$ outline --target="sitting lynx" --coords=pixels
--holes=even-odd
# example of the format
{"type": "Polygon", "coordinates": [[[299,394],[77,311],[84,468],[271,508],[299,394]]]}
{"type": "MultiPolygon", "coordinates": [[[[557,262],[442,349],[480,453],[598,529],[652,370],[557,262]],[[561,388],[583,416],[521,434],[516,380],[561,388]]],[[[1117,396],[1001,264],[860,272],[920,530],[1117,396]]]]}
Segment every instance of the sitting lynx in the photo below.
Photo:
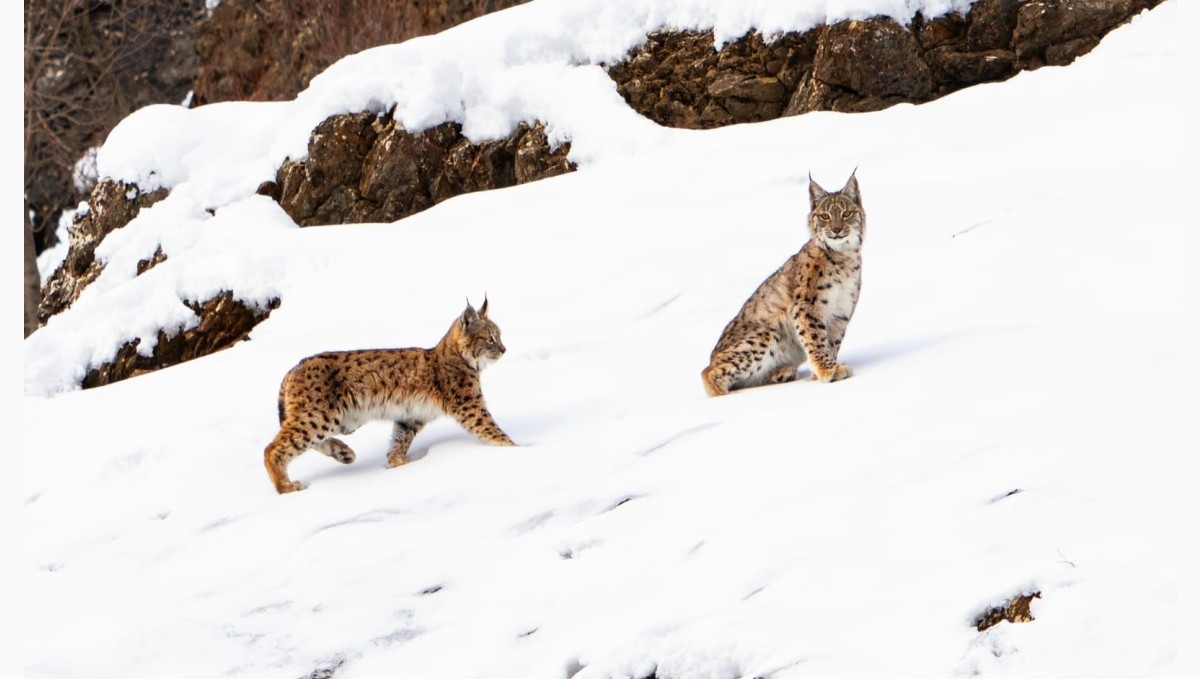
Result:
{"type": "Polygon", "coordinates": [[[447,414],[487,444],[510,446],[515,445],[495,422],[484,404],[478,373],[505,353],[497,325],[487,318],[488,304],[486,300],[478,312],[469,305],[434,348],[379,349],[321,353],[304,359],[284,376],[279,393],[280,432],[265,449],[265,467],[278,493],[300,490],[306,486],[288,479],[287,466],[292,459],[311,447],[347,465],[356,458],[352,448],[332,435],[351,433],[369,420],[389,420],[394,422],[387,466],[393,467],[405,464],[407,451],[415,435],[430,421],[447,414]]]}
{"type": "Polygon", "coordinates": [[[836,362],[845,330],[857,303],[861,284],[861,247],[866,223],[858,185],[853,173],[841,191],[828,193],[810,178],[809,241],[758,287],[722,334],[701,377],[710,397],[761,384],[789,382],[797,378],[797,369],[807,360],[811,363],[813,379],[829,382],[851,377],[850,367],[836,362]]]}

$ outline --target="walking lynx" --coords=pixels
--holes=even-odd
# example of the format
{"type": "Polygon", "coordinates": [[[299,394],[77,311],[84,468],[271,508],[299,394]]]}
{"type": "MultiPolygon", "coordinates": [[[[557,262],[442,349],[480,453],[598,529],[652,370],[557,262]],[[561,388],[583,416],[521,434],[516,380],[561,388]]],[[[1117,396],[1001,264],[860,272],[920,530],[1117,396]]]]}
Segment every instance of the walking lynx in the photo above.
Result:
{"type": "Polygon", "coordinates": [[[850,366],[837,363],[837,356],[849,321],[857,303],[861,285],[861,248],[865,227],[865,216],[856,178],[853,173],[842,190],[829,194],[810,178],[809,241],[759,286],[724,330],[702,375],[706,390],[711,397],[762,384],[795,381],[799,367],[808,359],[812,369],[812,379],[829,382],[851,377],[850,366]]]}
{"type": "Polygon", "coordinates": [[[286,469],[291,460],[311,447],[346,465],[354,461],[355,452],[333,434],[350,434],[369,420],[388,420],[394,423],[387,463],[389,467],[403,466],[411,442],[425,424],[443,415],[450,415],[475,436],[489,444],[508,446],[515,445],[494,421],[482,397],[479,374],[482,369],[501,357],[505,351],[498,327],[489,318],[486,298],[478,313],[470,304],[433,349],[411,348],[325,352],[304,359],[284,376],[279,393],[280,431],[264,451],[265,465],[270,478],[279,494],[300,490],[306,485],[290,480],[286,469]]]}

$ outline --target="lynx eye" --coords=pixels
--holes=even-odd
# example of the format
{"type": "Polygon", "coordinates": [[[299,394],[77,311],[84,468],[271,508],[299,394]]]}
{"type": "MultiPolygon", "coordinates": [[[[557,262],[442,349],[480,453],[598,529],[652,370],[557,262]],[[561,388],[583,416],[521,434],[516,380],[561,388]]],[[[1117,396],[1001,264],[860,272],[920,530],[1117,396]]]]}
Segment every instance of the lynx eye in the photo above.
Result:
{"type": "Polygon", "coordinates": [[[830,217],[828,213],[820,213],[817,215],[819,219],[826,222],[830,220],[830,217]]]}
{"type": "Polygon", "coordinates": [[[844,212],[843,211],[842,218],[844,219],[848,219],[852,217],[856,214],[856,210],[848,210],[844,212]]]}

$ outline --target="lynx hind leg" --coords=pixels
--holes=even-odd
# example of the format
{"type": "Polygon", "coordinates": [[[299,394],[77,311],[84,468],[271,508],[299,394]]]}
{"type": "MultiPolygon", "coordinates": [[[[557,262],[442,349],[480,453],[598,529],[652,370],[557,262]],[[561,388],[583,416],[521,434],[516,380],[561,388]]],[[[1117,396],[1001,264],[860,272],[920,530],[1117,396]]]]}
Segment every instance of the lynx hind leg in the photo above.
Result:
{"type": "Polygon", "coordinates": [[[280,431],[264,451],[264,462],[269,477],[278,493],[282,494],[305,489],[305,484],[293,481],[288,477],[287,468],[292,459],[304,452],[315,443],[312,434],[291,422],[284,422],[280,431]]]}
{"type": "Polygon", "coordinates": [[[757,329],[746,334],[744,338],[727,349],[715,352],[708,367],[701,374],[707,393],[711,396],[719,396],[737,390],[764,384],[770,381],[791,381],[783,378],[787,375],[786,369],[790,367],[794,379],[795,365],[790,362],[787,353],[779,344],[777,334],[772,329],[757,329]]]}
{"type": "Polygon", "coordinates": [[[392,439],[387,459],[387,467],[392,468],[407,464],[407,453],[416,434],[423,428],[425,423],[421,422],[395,421],[393,426],[392,439]]]}
{"type": "Polygon", "coordinates": [[[345,464],[354,460],[353,451],[342,442],[329,439],[337,418],[332,415],[331,403],[321,399],[321,395],[303,387],[306,375],[294,368],[284,379],[279,400],[280,431],[264,452],[264,461],[268,475],[276,489],[280,494],[304,489],[306,485],[289,479],[287,468],[292,459],[313,447],[345,464]]]}
{"type": "Polygon", "coordinates": [[[355,461],[356,457],[355,453],[352,448],[342,441],[335,438],[329,438],[312,445],[315,449],[329,457],[343,464],[349,464],[355,461]]]}
{"type": "Polygon", "coordinates": [[[709,367],[702,372],[702,377],[707,393],[711,396],[720,396],[735,391],[764,384],[777,372],[777,367],[768,363],[771,358],[754,350],[723,352],[713,357],[709,367]]]}
{"type": "Polygon", "coordinates": [[[713,362],[702,371],[702,380],[707,394],[714,397],[727,394],[732,390],[732,386],[736,377],[736,372],[728,362],[720,361],[715,356],[713,362]]]}

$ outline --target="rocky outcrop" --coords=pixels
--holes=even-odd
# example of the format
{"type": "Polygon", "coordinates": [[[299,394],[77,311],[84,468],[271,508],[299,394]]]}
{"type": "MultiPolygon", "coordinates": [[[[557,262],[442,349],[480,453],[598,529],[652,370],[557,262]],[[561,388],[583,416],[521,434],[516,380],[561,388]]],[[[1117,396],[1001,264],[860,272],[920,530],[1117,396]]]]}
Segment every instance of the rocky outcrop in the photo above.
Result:
{"type": "Polygon", "coordinates": [[[268,316],[271,310],[278,306],[278,299],[265,308],[250,306],[235,300],[230,292],[226,292],[204,302],[189,302],[188,306],[195,312],[199,320],[194,327],[169,334],[160,330],[153,352],[148,357],[138,353],[139,342],[135,340],[122,346],[111,361],[89,371],[82,382],[83,389],[101,386],[214,353],[246,338],[250,330],[268,316]]]}
{"type": "Polygon", "coordinates": [[[985,612],[976,619],[974,625],[978,631],[982,632],[999,623],[1005,621],[1012,623],[1024,623],[1034,620],[1031,611],[1031,603],[1033,599],[1040,598],[1040,591],[1016,596],[1001,606],[994,607],[985,612]]]}
{"type": "Polygon", "coordinates": [[[66,259],[43,286],[38,318],[41,323],[70,306],[84,289],[100,275],[104,266],[95,259],[95,249],[109,233],[126,225],[144,208],[154,204],[166,196],[168,192],[164,189],[144,194],[135,185],[103,179],[90,194],[88,212],[76,221],[69,230],[69,249],[66,259]]]}
{"type": "Polygon", "coordinates": [[[1160,4],[1158,0],[976,0],[966,15],[950,14],[930,21],[918,14],[907,27],[885,17],[840,22],[801,33],[787,33],[768,43],[754,31],[716,51],[712,33],[657,32],[620,62],[606,67],[622,96],[636,111],[665,126],[702,129],[824,110],[849,112],[879,110],[898,103],[922,103],[977,83],[1004,80],[1021,71],[1048,65],[1065,65],[1095,47],[1103,35],[1142,10],[1160,4]]]}
{"type": "Polygon", "coordinates": [[[368,222],[391,222],[421,211],[458,194],[511,186],[572,171],[574,167],[567,159],[569,143],[552,148],[541,124],[521,124],[505,139],[473,143],[462,136],[460,126],[448,122],[415,135],[406,131],[390,115],[358,114],[336,115],[320,123],[310,138],[307,160],[285,162],[278,171],[277,181],[264,184],[258,191],[275,199],[299,226],[368,222]]]}
{"type": "Polygon", "coordinates": [[[713,34],[666,31],[650,34],[643,45],[630,53],[625,61],[610,65],[607,70],[617,84],[619,92],[636,111],[661,124],[694,129],[712,128],[737,122],[754,122],[780,117],[789,99],[811,66],[817,47],[817,33],[787,34],[768,44],[758,33],[752,32],[717,51],[713,49],[713,34]]]}
{"type": "MultiPolygon", "coordinates": [[[[250,306],[236,300],[227,292],[205,301],[186,303],[199,317],[195,327],[170,334],[160,331],[156,346],[149,356],[139,354],[137,340],[123,345],[112,360],[88,372],[81,385],[86,388],[104,385],[212,353],[240,341],[279,304],[275,299],[265,308],[250,306]]],[[[43,288],[43,295],[39,310],[40,323],[72,305],[84,289],[103,272],[103,264],[95,259],[95,249],[111,232],[124,227],[146,208],[165,198],[168,192],[164,189],[144,194],[135,185],[104,179],[92,192],[87,213],[75,222],[69,231],[70,243],[67,257],[43,288]]],[[[159,248],[151,257],[138,262],[136,274],[140,275],[167,260],[165,254],[159,248]]]]}

